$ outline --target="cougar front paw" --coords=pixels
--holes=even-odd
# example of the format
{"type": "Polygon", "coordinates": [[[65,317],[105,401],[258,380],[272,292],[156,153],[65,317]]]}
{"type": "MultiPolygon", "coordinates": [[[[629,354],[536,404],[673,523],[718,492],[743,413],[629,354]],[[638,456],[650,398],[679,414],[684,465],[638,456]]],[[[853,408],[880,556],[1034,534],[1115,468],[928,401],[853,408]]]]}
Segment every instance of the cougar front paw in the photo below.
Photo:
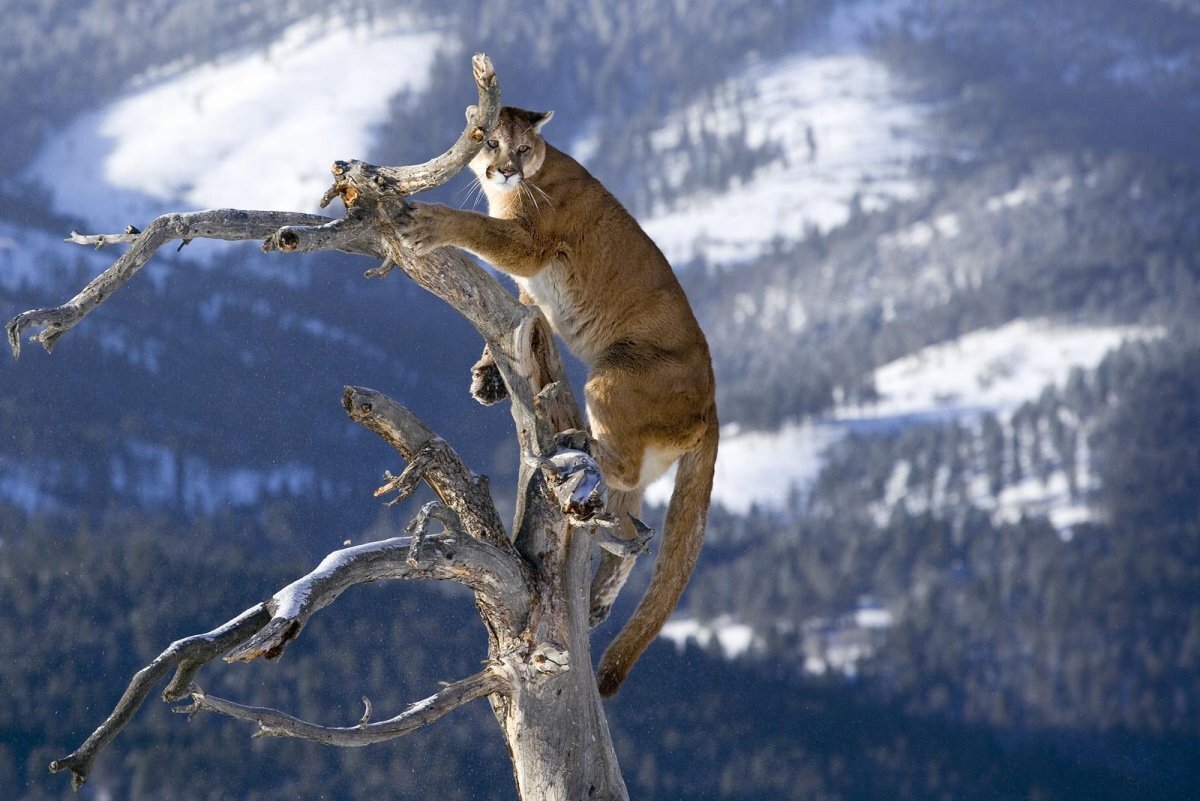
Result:
{"type": "Polygon", "coordinates": [[[449,244],[448,229],[448,208],[437,204],[413,203],[408,214],[397,226],[402,243],[418,255],[425,255],[437,248],[449,244]]]}
{"type": "Polygon", "coordinates": [[[508,396],[508,391],[500,372],[494,362],[481,362],[472,367],[472,380],[470,390],[472,396],[480,403],[484,405],[492,405],[502,400],[508,396]]]}

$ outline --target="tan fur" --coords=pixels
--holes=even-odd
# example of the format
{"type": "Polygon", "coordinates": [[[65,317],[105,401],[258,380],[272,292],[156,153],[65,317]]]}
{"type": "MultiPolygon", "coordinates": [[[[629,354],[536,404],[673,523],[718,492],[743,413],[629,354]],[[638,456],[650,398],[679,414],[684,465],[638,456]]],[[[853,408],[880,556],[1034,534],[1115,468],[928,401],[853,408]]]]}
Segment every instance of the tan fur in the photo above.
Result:
{"type": "MultiPolygon", "coordinates": [[[[571,351],[587,365],[586,404],[597,459],[613,493],[610,510],[636,514],[644,488],[676,458],[681,463],[651,584],[627,625],[606,651],[598,670],[599,689],[606,696],[615,692],[640,654],[655,637],[677,603],[694,568],[703,537],[719,435],[709,349],[683,291],[664,256],[620,203],[575,160],[546,143],[539,132],[549,116],[506,107],[490,140],[471,164],[488,198],[490,216],[436,205],[417,204],[404,236],[419,253],[449,244],[465,248],[517,279],[523,301],[537,304],[571,351]]],[[[603,617],[630,565],[606,553],[593,590],[593,620],[603,617]]],[[[489,361],[487,353],[475,368],[477,380],[489,361]]]]}

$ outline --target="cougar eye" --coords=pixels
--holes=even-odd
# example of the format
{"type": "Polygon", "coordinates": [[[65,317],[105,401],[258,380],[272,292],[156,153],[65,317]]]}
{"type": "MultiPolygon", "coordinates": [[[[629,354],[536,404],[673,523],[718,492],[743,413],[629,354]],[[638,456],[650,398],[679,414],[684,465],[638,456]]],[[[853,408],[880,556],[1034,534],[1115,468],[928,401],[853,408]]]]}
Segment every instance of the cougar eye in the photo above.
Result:
{"type": "Polygon", "coordinates": [[[518,149],[518,153],[526,153],[531,149],[529,145],[525,144],[526,145],[521,145],[518,149]]]}
{"type": "Polygon", "coordinates": [[[489,139],[491,140],[487,140],[486,144],[489,149],[496,149],[500,146],[498,140],[494,139],[489,139]]]}

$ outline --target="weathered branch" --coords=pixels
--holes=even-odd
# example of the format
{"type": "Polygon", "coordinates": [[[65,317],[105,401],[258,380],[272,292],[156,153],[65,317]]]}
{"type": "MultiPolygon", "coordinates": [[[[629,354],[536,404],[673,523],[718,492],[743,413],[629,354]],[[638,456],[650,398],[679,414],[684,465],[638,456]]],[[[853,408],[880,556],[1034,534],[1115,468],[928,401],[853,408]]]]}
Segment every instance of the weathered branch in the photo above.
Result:
{"type": "MultiPolygon", "coordinates": [[[[277,592],[268,602],[259,604],[213,631],[176,641],[133,678],[112,713],[75,752],[50,764],[51,772],[70,771],[75,789],[85,783],[91,762],[129,722],[151,691],[173,668],[177,671],[162,695],[166,701],[178,700],[192,691],[192,680],[203,665],[224,654],[227,661],[248,661],[259,657],[276,658],[315,613],[329,604],[350,586],[390,578],[427,578],[458,581],[472,588],[482,598],[486,598],[493,621],[507,621],[511,631],[520,631],[529,613],[528,579],[524,564],[491,546],[461,532],[448,532],[422,538],[414,553],[412,537],[401,537],[340,550],[329,555],[314,571],[277,592]]],[[[411,730],[422,717],[415,715],[404,719],[411,730]]],[[[495,691],[502,685],[490,686],[482,695],[495,691]]]]}
{"type": "MultiPolygon", "coordinates": [[[[11,319],[6,325],[7,338],[15,359],[20,356],[20,337],[28,328],[43,327],[41,332],[30,337],[30,341],[40,342],[50,353],[59,339],[85,316],[132,278],[161,247],[170,241],[206,238],[232,241],[262,239],[284,225],[318,225],[329,222],[329,218],[296,212],[254,211],[218,209],[197,212],[168,214],[158,217],[140,235],[118,235],[91,237],[74,234],[68,241],[92,244],[134,236],[133,246],[112,265],[86,285],[75,297],[58,307],[26,311],[11,319]]],[[[372,251],[365,249],[355,251],[374,255],[372,251]]]]}
{"type": "Polygon", "coordinates": [[[617,533],[615,521],[594,526],[591,530],[592,536],[599,547],[619,557],[635,557],[644,553],[655,531],[638,518],[631,515],[636,535],[631,539],[625,539],[617,533]]]}
{"type": "MultiPolygon", "coordinates": [[[[478,93],[478,105],[471,107],[471,116],[457,141],[443,154],[422,164],[400,167],[375,167],[375,181],[389,192],[403,196],[413,195],[443,184],[463,169],[477,153],[497,120],[501,108],[499,85],[492,63],[485,54],[477,53],[472,58],[472,70],[478,93]]],[[[323,198],[322,208],[336,195],[342,194],[336,183],[323,198]]],[[[351,197],[347,205],[355,205],[351,197]]],[[[335,168],[335,175],[341,174],[335,168]]],[[[361,162],[351,162],[364,166],[361,162]]]]}
{"type": "Polygon", "coordinates": [[[127,724],[154,687],[174,668],[177,672],[163,693],[164,700],[176,701],[188,693],[192,679],[202,666],[250,637],[268,622],[270,615],[266,604],[259,604],[210,632],[176,641],[154,660],[135,675],[111,714],[75,752],[50,764],[51,773],[70,770],[73,788],[78,789],[86,780],[92,761],[127,724]]]}
{"type": "Polygon", "coordinates": [[[384,252],[379,243],[377,226],[358,212],[353,212],[340,219],[318,218],[325,221],[317,225],[299,222],[273,230],[262,242],[261,248],[265,253],[270,251],[309,253],[333,251],[341,251],[383,258],[384,252]]]}
{"type": "Polygon", "coordinates": [[[490,667],[473,676],[448,685],[434,695],[412,704],[400,714],[387,720],[374,723],[369,722],[370,709],[358,724],[350,727],[327,727],[303,721],[275,709],[246,706],[208,695],[196,688],[192,693],[192,703],[173,710],[190,716],[202,711],[214,712],[237,719],[258,724],[255,736],[295,737],[342,747],[359,747],[403,736],[432,723],[452,711],[474,700],[494,694],[510,692],[511,684],[501,669],[490,667]]]}

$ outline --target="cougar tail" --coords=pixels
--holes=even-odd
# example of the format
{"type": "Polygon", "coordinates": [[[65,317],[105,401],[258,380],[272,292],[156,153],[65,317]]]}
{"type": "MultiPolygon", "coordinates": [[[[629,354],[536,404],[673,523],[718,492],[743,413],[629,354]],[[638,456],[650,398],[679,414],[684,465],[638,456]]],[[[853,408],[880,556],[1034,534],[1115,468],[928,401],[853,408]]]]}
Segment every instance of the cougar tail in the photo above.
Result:
{"type": "Polygon", "coordinates": [[[675,485],[666,516],[662,541],[648,589],[625,626],[605,651],[597,671],[599,693],[606,698],[615,694],[640,655],[657,635],[677,604],[693,572],[702,543],[710,499],[719,435],[714,413],[710,425],[695,450],[686,453],[680,458],[675,485]]]}

